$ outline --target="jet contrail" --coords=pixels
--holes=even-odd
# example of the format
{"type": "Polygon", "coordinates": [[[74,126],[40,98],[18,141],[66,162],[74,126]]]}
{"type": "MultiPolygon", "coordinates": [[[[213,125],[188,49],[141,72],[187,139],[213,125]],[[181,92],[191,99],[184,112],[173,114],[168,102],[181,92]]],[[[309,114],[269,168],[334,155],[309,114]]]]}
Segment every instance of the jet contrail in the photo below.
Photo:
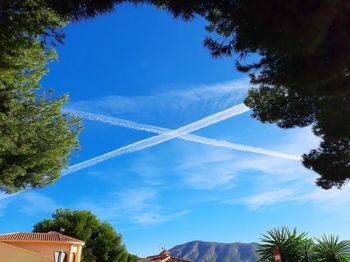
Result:
{"type": "MultiPolygon", "coordinates": [[[[250,152],[288,159],[295,160],[301,160],[300,156],[291,155],[277,152],[254,147],[242,145],[224,141],[188,134],[189,133],[204,127],[221,121],[227,118],[249,111],[250,109],[241,104],[216,114],[175,130],[144,124],[134,122],[122,119],[96,114],[70,109],[63,109],[63,112],[75,114],[86,119],[108,123],[114,125],[125,127],[133,129],[146,131],[160,134],[160,135],[136,142],[102,155],[80,163],[71,166],[66,170],[62,172],[63,176],[96,164],[113,157],[124,154],[140,150],[172,139],[177,138],[209,145],[221,147],[250,152]],[[168,134],[180,129],[176,136],[172,137],[168,134]],[[191,126],[185,131],[181,131],[187,126],[191,126]],[[194,125],[199,122],[204,126],[194,125]],[[212,118],[216,116],[218,117],[216,120],[212,118]],[[190,131],[192,124],[194,129],[190,131]]],[[[0,200],[2,200],[24,192],[22,191],[12,194],[0,193],[0,200]]]]}
{"type": "Polygon", "coordinates": [[[217,113],[174,130],[168,131],[156,136],[151,137],[128,145],[104,154],[71,166],[66,170],[62,172],[62,175],[66,175],[73,172],[83,169],[101,162],[114,157],[144,149],[164,142],[192,132],[224,120],[250,110],[244,104],[240,104],[217,113]]]}
{"type": "Polygon", "coordinates": [[[160,134],[170,131],[172,130],[170,129],[164,128],[151,125],[144,124],[131,121],[119,118],[106,116],[104,115],[87,112],[82,111],[73,109],[63,109],[61,110],[65,113],[70,113],[81,117],[85,119],[107,123],[112,125],[124,127],[132,129],[150,132],[160,134]]]}
{"type": "MultiPolygon", "coordinates": [[[[299,156],[277,152],[260,148],[233,143],[226,141],[213,139],[190,134],[185,134],[177,137],[184,140],[185,140],[199,143],[209,145],[226,148],[242,151],[250,152],[276,157],[287,159],[300,161],[301,157],[299,156]]],[[[64,109],[64,112],[71,113],[79,116],[85,119],[107,123],[113,125],[125,127],[137,130],[141,130],[154,133],[161,134],[171,131],[170,129],[144,124],[122,119],[118,118],[112,117],[71,109],[64,109]]]]}

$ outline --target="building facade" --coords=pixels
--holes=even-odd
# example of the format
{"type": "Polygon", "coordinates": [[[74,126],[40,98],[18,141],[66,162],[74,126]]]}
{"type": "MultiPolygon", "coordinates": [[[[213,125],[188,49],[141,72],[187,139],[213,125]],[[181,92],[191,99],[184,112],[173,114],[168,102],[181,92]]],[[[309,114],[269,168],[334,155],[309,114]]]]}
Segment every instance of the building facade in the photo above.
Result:
{"type": "Polygon", "coordinates": [[[13,262],[29,262],[36,261],[41,262],[55,261],[55,252],[64,252],[64,262],[80,262],[81,260],[82,249],[84,242],[57,232],[51,231],[52,232],[44,233],[20,232],[4,234],[0,234],[0,261],[13,262]]]}

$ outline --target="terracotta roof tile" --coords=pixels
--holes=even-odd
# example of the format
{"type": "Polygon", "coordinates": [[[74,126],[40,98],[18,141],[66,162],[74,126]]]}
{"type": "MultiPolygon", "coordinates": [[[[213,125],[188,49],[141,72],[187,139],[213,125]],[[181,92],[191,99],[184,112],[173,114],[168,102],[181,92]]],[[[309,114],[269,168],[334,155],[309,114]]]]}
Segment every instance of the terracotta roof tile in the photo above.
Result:
{"type": "Polygon", "coordinates": [[[51,231],[47,233],[19,232],[3,234],[0,234],[0,240],[1,242],[14,241],[39,241],[58,242],[79,243],[84,244],[84,242],[78,239],[68,236],[62,234],[54,231],[51,231]]]}

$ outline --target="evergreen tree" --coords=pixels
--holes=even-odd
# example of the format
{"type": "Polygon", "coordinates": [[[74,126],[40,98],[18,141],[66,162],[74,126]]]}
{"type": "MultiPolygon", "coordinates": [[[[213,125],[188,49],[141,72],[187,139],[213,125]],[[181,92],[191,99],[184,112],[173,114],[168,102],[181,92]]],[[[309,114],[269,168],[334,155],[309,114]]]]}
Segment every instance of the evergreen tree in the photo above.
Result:
{"type": "Polygon", "coordinates": [[[83,249],[83,262],[135,262],[138,258],[137,256],[129,254],[123,244],[121,235],[117,233],[109,223],[105,222],[100,222],[95,215],[88,211],[73,211],[69,209],[59,209],[52,215],[52,219],[45,219],[35,225],[33,231],[36,232],[45,232],[54,231],[61,232],[65,234],[79,239],[85,242],[83,249]]]}
{"type": "Polygon", "coordinates": [[[10,194],[30,187],[43,187],[53,182],[60,176],[61,170],[67,166],[69,153],[78,147],[77,137],[80,127],[79,119],[61,113],[61,108],[67,102],[68,96],[55,98],[52,91],[40,92],[41,87],[38,82],[47,70],[45,66],[48,61],[55,58],[54,50],[43,50],[39,42],[33,40],[32,48],[22,50],[18,59],[23,58],[14,68],[3,70],[0,76],[0,189],[10,194]]]}
{"type": "Polygon", "coordinates": [[[46,66],[50,62],[56,59],[55,51],[50,43],[56,41],[60,41],[62,36],[58,30],[67,22],[57,16],[54,11],[48,8],[36,6],[37,2],[28,0],[20,1],[6,1],[0,1],[0,149],[0,189],[8,193],[13,193],[27,188],[42,187],[52,183],[60,176],[61,170],[67,166],[69,154],[78,147],[77,135],[80,129],[80,123],[78,119],[62,113],[61,108],[68,101],[68,96],[55,97],[52,90],[42,91],[39,82],[48,70],[46,66]]]}

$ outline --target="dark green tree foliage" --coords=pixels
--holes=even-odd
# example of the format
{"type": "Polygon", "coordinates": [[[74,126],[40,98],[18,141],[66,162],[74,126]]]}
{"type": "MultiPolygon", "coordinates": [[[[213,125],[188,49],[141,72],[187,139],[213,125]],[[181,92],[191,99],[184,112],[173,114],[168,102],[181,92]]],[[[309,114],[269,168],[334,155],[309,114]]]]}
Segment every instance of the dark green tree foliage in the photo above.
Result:
{"type": "Polygon", "coordinates": [[[321,143],[320,148],[312,150],[309,154],[303,155],[304,161],[304,165],[309,168],[322,175],[321,177],[317,179],[316,183],[323,188],[328,189],[334,187],[339,187],[349,180],[350,158],[350,139],[344,139],[336,141],[329,141],[326,139],[321,143]]]}
{"type": "Polygon", "coordinates": [[[30,187],[43,187],[55,181],[60,175],[61,170],[67,166],[69,153],[78,146],[76,137],[79,130],[79,120],[61,113],[61,107],[68,101],[66,96],[55,98],[52,92],[37,92],[40,88],[39,81],[46,71],[45,66],[48,60],[54,58],[54,50],[43,50],[37,41],[31,48],[23,51],[23,61],[17,64],[15,69],[4,70],[0,76],[0,189],[6,192],[11,193],[30,187]]]}
{"type": "Polygon", "coordinates": [[[137,256],[132,254],[129,254],[128,257],[127,261],[130,262],[135,262],[141,259],[137,256]]]}
{"type": "Polygon", "coordinates": [[[312,98],[301,96],[294,92],[290,93],[287,88],[281,87],[260,87],[262,88],[249,90],[248,95],[244,102],[250,105],[260,105],[255,107],[252,116],[256,118],[262,122],[275,123],[282,128],[291,128],[299,126],[302,127],[312,124],[315,120],[316,109],[312,98]]]}
{"type": "Polygon", "coordinates": [[[197,15],[205,17],[209,23],[206,29],[214,35],[205,39],[204,43],[210,50],[214,57],[238,55],[236,66],[239,71],[250,73],[251,83],[259,88],[251,89],[245,102],[253,111],[253,116],[264,122],[276,123],[283,128],[301,127],[313,124],[314,133],[323,139],[320,147],[303,156],[303,162],[306,167],[316,171],[320,176],[316,184],[326,189],[333,187],[342,187],[350,178],[350,23],[350,3],[346,0],[274,0],[268,1],[254,0],[250,1],[240,0],[190,0],[186,1],[160,0],[151,2],[170,11],[173,15],[189,19],[197,15]],[[253,53],[259,54],[260,60],[250,64],[241,64],[244,58],[253,53]]]}
{"type": "Polygon", "coordinates": [[[262,56],[259,62],[245,66],[238,65],[239,70],[246,71],[253,69],[259,70],[257,75],[252,75],[254,83],[277,86],[288,83],[288,87],[310,94],[334,93],[338,91],[342,94],[350,92],[345,84],[349,77],[346,70],[350,57],[347,41],[349,36],[348,27],[350,20],[348,16],[349,12],[349,7],[346,0],[305,0],[281,1],[276,0],[268,1],[254,0],[250,1],[238,0],[210,0],[202,1],[198,0],[182,1],[162,0],[158,1],[152,1],[164,6],[177,16],[181,16],[187,19],[197,14],[204,16],[209,22],[208,30],[217,33],[217,39],[207,38],[205,42],[215,56],[230,55],[237,53],[244,57],[250,53],[258,53],[262,56]]]}
{"type": "Polygon", "coordinates": [[[17,73],[23,70],[30,70],[27,60],[31,61],[32,58],[27,58],[26,53],[31,51],[31,49],[37,49],[38,43],[40,41],[41,47],[46,52],[50,44],[54,44],[62,41],[63,35],[61,29],[68,21],[58,16],[54,10],[47,8],[43,1],[27,0],[4,0],[0,2],[0,71],[1,75],[7,69],[17,70],[17,73]]]}
{"type": "Polygon", "coordinates": [[[56,59],[55,52],[50,43],[54,41],[60,41],[62,36],[59,29],[66,23],[50,9],[36,6],[36,1],[5,1],[0,1],[0,190],[10,193],[33,187],[43,187],[55,181],[60,175],[61,170],[67,166],[69,153],[78,147],[77,137],[80,127],[79,119],[61,113],[61,108],[67,102],[68,96],[55,97],[51,91],[42,92],[39,82],[47,71],[46,64],[56,59]]]}
{"type": "Polygon", "coordinates": [[[36,232],[45,232],[54,231],[61,232],[65,234],[82,240],[86,243],[83,249],[83,262],[135,262],[138,258],[137,256],[129,254],[123,244],[121,235],[117,233],[109,223],[105,222],[100,222],[95,215],[88,211],[74,211],[67,209],[59,209],[53,214],[52,219],[45,219],[35,225],[33,231],[36,232]]]}
{"type": "Polygon", "coordinates": [[[113,11],[116,4],[123,2],[123,0],[47,0],[41,1],[45,5],[50,8],[56,12],[62,17],[66,18],[70,21],[77,21],[88,18],[93,18],[98,15],[104,13],[113,11]]]}
{"type": "Polygon", "coordinates": [[[57,209],[55,213],[52,214],[52,219],[45,219],[34,226],[34,232],[47,232],[51,231],[62,232],[68,235],[79,239],[85,242],[89,240],[100,225],[100,221],[98,219],[95,215],[88,211],[74,211],[67,209],[57,209]]]}

